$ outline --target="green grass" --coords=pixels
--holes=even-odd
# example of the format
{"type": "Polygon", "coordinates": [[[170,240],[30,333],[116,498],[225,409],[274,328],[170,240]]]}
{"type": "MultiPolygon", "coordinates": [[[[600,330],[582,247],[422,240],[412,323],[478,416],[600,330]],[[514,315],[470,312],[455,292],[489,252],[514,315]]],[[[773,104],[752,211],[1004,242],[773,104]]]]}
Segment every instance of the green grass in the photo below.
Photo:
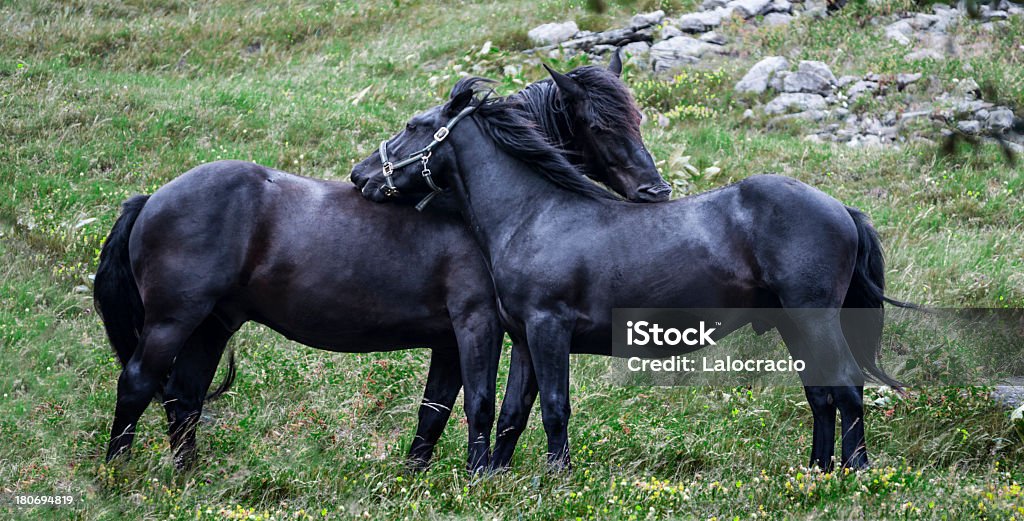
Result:
{"type": "MultiPolygon", "coordinates": [[[[409,474],[401,462],[412,435],[428,354],[420,351],[373,355],[331,354],[299,346],[250,323],[231,341],[239,356],[239,380],[233,393],[207,407],[199,433],[200,464],[191,473],[173,474],[162,411],[152,406],[144,416],[132,461],[108,467],[102,464],[119,369],[91,306],[89,275],[121,201],[133,193],[150,192],[197,164],[222,158],[247,159],[306,175],[338,180],[414,113],[439,102],[462,71],[499,77],[503,94],[544,74],[518,54],[530,27],[553,20],[576,18],[584,28],[601,29],[628,19],[633,12],[663,6],[674,14],[696,2],[609,2],[605,14],[586,12],[583,2],[282,2],[0,1],[0,298],[0,518],[179,519],[344,517],[385,518],[746,519],[751,518],[990,519],[1024,518],[1022,429],[979,388],[926,388],[906,398],[888,397],[868,409],[866,421],[874,470],[854,475],[823,475],[802,469],[810,442],[811,416],[799,388],[735,389],[621,387],[604,381],[605,360],[574,357],[571,432],[575,472],[549,475],[543,465],[544,435],[536,417],[521,442],[511,473],[472,479],[463,471],[467,430],[455,413],[428,473],[409,474]],[[6,501],[13,493],[74,494],[73,507],[27,509],[6,501]]],[[[1024,203],[1021,171],[1005,164],[993,144],[944,157],[927,145],[864,151],[805,142],[800,125],[769,131],[741,119],[746,100],[732,98],[731,85],[761,56],[778,53],[797,59],[824,59],[839,74],[924,72],[943,85],[970,75],[1006,103],[1024,106],[1020,25],[996,35],[960,29],[999,52],[911,64],[867,20],[871,15],[908,9],[909,1],[878,6],[857,3],[837,17],[819,22],[800,21],[783,30],[730,25],[723,29],[741,52],[722,69],[691,76],[688,91],[635,71],[626,72],[646,106],[645,140],[678,191],[691,194],[768,170],[799,178],[870,214],[887,249],[889,294],[937,306],[1014,307],[1024,306],[1024,203]],[[656,125],[657,115],[677,109],[666,128],[656,125]]]]}

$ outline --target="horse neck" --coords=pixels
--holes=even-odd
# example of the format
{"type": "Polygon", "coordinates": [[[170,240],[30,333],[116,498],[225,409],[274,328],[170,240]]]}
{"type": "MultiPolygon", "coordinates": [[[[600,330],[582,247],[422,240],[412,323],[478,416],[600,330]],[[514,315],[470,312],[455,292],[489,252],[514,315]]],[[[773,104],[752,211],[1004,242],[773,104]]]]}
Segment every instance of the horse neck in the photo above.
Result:
{"type": "Polygon", "coordinates": [[[457,165],[453,183],[463,215],[482,248],[488,253],[504,246],[510,237],[537,216],[552,208],[567,207],[578,210],[583,206],[597,204],[601,202],[556,186],[532,170],[532,167],[505,152],[479,129],[476,124],[471,124],[457,138],[454,133],[450,139],[455,151],[457,165]]]}

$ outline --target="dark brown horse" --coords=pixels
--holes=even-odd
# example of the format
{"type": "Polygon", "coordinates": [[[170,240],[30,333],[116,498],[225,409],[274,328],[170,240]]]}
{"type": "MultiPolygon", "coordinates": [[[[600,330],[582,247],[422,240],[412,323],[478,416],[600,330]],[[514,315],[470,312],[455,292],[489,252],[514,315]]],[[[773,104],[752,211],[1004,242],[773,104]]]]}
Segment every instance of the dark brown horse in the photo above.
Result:
{"type": "MultiPolygon", "coordinates": [[[[112,344],[124,368],[120,376],[107,460],[130,449],[138,420],[155,394],[162,396],[177,466],[186,466],[194,459],[196,423],[226,343],[242,324],[252,319],[300,343],[331,351],[364,352],[426,347],[433,350],[418,429],[408,456],[417,466],[427,464],[460,389],[465,387],[465,408],[469,423],[469,465],[472,470],[488,465],[494,409],[495,378],[503,333],[488,268],[464,225],[440,211],[419,213],[409,208],[385,207],[364,201],[352,184],[309,179],[247,162],[223,161],[198,166],[149,195],[129,199],[103,247],[95,282],[95,301],[112,344]]],[[[615,60],[610,70],[588,66],[534,85],[508,99],[530,124],[544,132],[576,165],[629,198],[651,201],[667,199],[669,191],[639,138],[637,108],[618,76],[621,65],[615,60]],[[592,131],[614,120],[622,129],[611,141],[592,131]]]]}

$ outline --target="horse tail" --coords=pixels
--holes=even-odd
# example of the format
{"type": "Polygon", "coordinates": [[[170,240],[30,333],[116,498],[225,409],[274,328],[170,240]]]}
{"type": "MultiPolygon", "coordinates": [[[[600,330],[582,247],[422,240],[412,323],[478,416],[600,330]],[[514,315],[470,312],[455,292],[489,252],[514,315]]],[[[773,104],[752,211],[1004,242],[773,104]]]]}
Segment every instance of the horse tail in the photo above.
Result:
{"type": "Polygon", "coordinates": [[[883,302],[900,307],[920,309],[917,305],[889,298],[884,295],[885,275],[883,252],[877,233],[871,225],[866,215],[854,208],[847,207],[847,211],[854,220],[858,234],[858,249],[854,273],[842,308],[851,310],[841,313],[841,319],[845,337],[856,360],[866,374],[898,390],[902,390],[903,384],[886,373],[877,363],[881,346],[884,319],[883,302]]]}
{"type": "Polygon", "coordinates": [[[236,363],[234,350],[232,349],[229,354],[229,358],[227,374],[221,384],[212,392],[206,396],[204,401],[212,401],[218,399],[230,389],[234,382],[236,377],[236,363]]]}
{"type": "MultiPolygon", "coordinates": [[[[109,341],[123,368],[134,354],[144,323],[145,313],[138,287],[131,268],[128,245],[131,232],[139,215],[150,196],[146,195],[136,195],[123,203],[121,213],[103,244],[94,282],[94,306],[101,318],[109,341]]],[[[219,387],[207,396],[205,400],[212,400],[227,392],[235,380],[236,372],[235,358],[233,350],[230,355],[228,373],[219,387]]]]}
{"type": "Polygon", "coordinates": [[[111,345],[123,367],[127,364],[136,349],[144,322],[144,308],[134,276],[131,269],[128,245],[130,234],[139,214],[149,198],[149,195],[137,195],[124,202],[121,213],[103,244],[94,283],[94,305],[102,320],[111,345]]]}

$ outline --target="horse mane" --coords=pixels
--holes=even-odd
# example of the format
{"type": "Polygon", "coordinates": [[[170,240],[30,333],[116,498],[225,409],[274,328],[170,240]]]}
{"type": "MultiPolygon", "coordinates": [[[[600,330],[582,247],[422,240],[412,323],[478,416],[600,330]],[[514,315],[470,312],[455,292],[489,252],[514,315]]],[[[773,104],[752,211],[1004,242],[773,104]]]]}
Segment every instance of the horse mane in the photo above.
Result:
{"type": "MultiPolygon", "coordinates": [[[[537,123],[526,117],[522,100],[513,95],[502,98],[488,98],[475,112],[474,117],[485,134],[501,149],[530,166],[539,174],[557,186],[593,199],[616,200],[621,199],[584,177],[565,157],[562,150],[552,145],[538,129],[537,123]]],[[[450,98],[453,99],[468,92],[476,92],[479,88],[494,81],[478,77],[466,77],[458,81],[451,91],[450,98]]]]}
{"type": "MultiPolygon", "coordinates": [[[[576,116],[607,131],[626,132],[636,139],[640,137],[640,117],[637,111],[631,110],[636,104],[630,92],[616,76],[605,68],[596,66],[582,66],[570,71],[567,76],[579,83],[589,98],[584,107],[585,113],[576,116]]],[[[531,84],[522,90],[508,97],[520,100],[523,108],[539,126],[542,133],[552,139],[555,145],[562,148],[575,132],[573,115],[562,99],[552,79],[548,78],[531,84]]],[[[565,149],[562,153],[575,153],[565,149]]]]}

